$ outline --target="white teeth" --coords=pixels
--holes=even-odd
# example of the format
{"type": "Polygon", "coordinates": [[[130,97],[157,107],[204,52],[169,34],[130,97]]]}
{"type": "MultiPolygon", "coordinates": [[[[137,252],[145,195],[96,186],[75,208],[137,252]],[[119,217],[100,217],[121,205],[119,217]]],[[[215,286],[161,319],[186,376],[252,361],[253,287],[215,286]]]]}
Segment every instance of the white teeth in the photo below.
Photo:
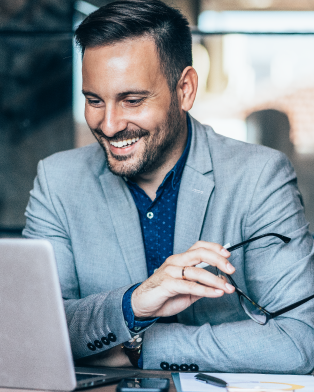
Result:
{"type": "Polygon", "coordinates": [[[125,146],[130,145],[138,141],[139,139],[139,137],[131,139],[129,139],[117,142],[110,142],[110,144],[114,146],[115,147],[116,147],[120,148],[125,146]]]}

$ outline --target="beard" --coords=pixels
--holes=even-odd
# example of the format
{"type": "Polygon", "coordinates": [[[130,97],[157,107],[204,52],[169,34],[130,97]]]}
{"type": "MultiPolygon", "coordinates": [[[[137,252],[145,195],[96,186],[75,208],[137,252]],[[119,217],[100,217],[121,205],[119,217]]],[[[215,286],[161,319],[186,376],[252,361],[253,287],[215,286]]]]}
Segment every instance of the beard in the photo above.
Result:
{"type": "Polygon", "coordinates": [[[183,133],[185,125],[184,120],[181,115],[176,94],[172,92],[171,100],[165,121],[159,125],[151,132],[147,130],[139,128],[128,127],[124,130],[118,132],[111,138],[105,136],[100,129],[90,129],[103,149],[105,154],[105,158],[109,169],[115,175],[131,178],[137,175],[153,171],[159,168],[167,159],[176,147],[177,142],[183,133]],[[142,138],[144,145],[144,149],[136,160],[129,162],[136,153],[121,156],[113,154],[109,148],[105,140],[113,142],[123,140],[132,139],[137,137],[142,138]]]}

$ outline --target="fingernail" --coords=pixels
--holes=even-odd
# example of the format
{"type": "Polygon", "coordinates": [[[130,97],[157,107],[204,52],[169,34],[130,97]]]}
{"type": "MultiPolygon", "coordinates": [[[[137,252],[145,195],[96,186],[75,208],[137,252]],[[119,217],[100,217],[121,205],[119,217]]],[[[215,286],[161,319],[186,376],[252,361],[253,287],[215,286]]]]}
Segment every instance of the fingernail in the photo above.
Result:
{"type": "Polygon", "coordinates": [[[228,290],[230,291],[234,289],[235,288],[231,285],[227,283],[225,285],[228,290]]]}
{"type": "Polygon", "coordinates": [[[233,272],[235,271],[235,268],[229,263],[228,262],[227,267],[228,271],[233,272]]]}
{"type": "Polygon", "coordinates": [[[215,292],[218,294],[223,294],[224,292],[224,291],[219,289],[215,289],[215,292]]]}
{"type": "Polygon", "coordinates": [[[230,252],[223,248],[222,248],[220,252],[221,254],[222,255],[226,257],[229,257],[230,256],[230,252]]]}

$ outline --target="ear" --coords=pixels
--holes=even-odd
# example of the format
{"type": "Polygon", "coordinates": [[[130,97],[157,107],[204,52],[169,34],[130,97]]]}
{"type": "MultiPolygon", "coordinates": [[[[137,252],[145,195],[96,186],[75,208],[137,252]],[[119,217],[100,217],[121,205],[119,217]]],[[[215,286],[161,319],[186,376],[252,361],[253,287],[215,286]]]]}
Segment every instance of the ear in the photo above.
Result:
{"type": "Polygon", "coordinates": [[[178,91],[179,101],[181,104],[181,109],[187,112],[192,108],[196,95],[197,91],[198,81],[198,76],[196,70],[192,67],[188,65],[183,71],[180,79],[178,83],[178,91]]]}

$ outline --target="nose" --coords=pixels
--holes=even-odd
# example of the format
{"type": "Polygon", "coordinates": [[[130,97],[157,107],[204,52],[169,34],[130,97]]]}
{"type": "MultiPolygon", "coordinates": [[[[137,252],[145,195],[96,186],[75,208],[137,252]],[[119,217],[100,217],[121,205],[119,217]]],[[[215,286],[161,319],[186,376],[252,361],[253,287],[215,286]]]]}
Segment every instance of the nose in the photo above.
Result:
{"type": "Polygon", "coordinates": [[[123,130],[127,128],[127,122],[125,118],[124,117],[123,109],[113,103],[108,103],[110,104],[107,104],[104,112],[104,116],[101,125],[101,129],[104,134],[108,137],[112,137],[118,132],[123,130]]]}

